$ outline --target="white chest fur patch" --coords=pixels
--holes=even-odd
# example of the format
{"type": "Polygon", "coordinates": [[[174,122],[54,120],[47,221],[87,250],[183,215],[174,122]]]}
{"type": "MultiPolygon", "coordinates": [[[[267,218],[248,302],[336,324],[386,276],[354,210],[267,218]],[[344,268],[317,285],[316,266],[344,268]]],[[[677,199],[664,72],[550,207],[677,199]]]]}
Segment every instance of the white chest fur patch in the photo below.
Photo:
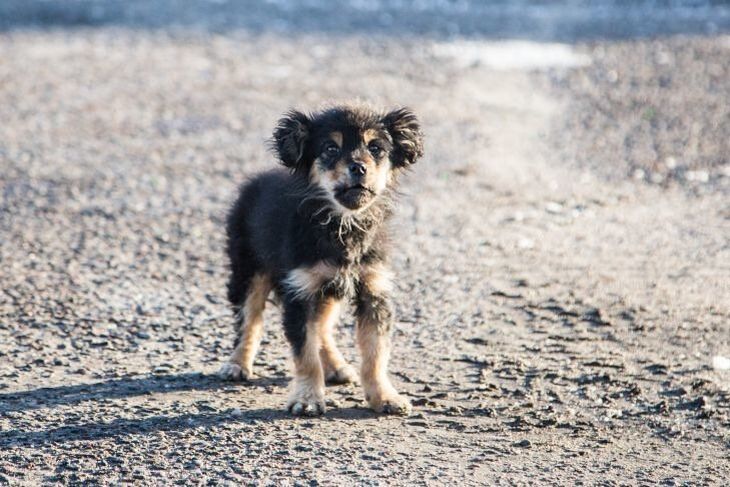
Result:
{"type": "Polygon", "coordinates": [[[325,283],[334,279],[337,274],[337,267],[321,262],[313,266],[297,268],[289,272],[284,282],[288,290],[293,293],[296,297],[305,299],[310,298],[319,292],[325,283]]]}
{"type": "Polygon", "coordinates": [[[332,291],[341,297],[352,295],[358,283],[363,284],[369,293],[377,295],[390,293],[392,289],[392,276],[390,272],[384,265],[379,263],[365,267],[340,268],[324,262],[320,262],[312,266],[297,268],[289,272],[283,283],[288,291],[298,299],[309,299],[327,290],[332,291]]]}

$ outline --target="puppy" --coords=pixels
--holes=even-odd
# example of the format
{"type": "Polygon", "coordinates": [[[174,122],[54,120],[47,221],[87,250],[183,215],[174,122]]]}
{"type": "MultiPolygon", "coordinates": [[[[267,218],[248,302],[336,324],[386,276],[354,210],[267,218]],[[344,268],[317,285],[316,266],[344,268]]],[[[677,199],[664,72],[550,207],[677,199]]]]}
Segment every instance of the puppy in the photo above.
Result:
{"type": "Polygon", "coordinates": [[[282,305],[285,334],[292,348],[295,372],[287,407],[293,415],[315,416],[325,412],[324,382],[345,383],[357,381],[356,371],[344,360],[333,339],[333,328],[338,321],[342,304],[350,301],[355,307],[357,341],[362,357],[360,379],[368,405],[378,413],[409,414],[411,405],[408,400],[397,392],[388,378],[387,367],[390,352],[389,331],[393,320],[390,277],[387,264],[388,237],[385,225],[393,210],[393,193],[399,175],[423,155],[422,134],[417,117],[406,108],[382,114],[363,107],[341,106],[310,115],[292,110],[280,120],[273,134],[272,147],[286,170],[276,170],[256,176],[243,186],[227,220],[227,248],[231,271],[228,286],[228,297],[236,313],[236,348],[218,373],[230,380],[250,380],[253,376],[253,361],[263,333],[262,315],[268,295],[273,291],[282,305]]]}

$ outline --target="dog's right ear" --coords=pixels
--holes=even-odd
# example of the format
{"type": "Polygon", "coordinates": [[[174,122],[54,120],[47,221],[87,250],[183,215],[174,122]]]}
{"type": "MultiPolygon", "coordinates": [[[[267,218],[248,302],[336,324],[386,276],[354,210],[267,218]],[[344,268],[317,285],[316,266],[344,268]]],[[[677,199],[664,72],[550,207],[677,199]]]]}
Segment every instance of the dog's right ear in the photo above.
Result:
{"type": "Polygon", "coordinates": [[[304,165],[305,148],[307,140],[309,136],[311,120],[304,113],[294,110],[290,110],[284,117],[280,119],[273,133],[273,147],[283,165],[294,171],[301,169],[304,165]]]}

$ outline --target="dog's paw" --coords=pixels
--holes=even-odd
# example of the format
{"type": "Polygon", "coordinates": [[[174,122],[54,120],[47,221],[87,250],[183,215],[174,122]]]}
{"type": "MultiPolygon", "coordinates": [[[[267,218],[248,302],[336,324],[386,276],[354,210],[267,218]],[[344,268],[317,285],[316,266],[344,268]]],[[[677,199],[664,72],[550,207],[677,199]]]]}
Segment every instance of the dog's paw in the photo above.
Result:
{"type": "Polygon", "coordinates": [[[324,414],[326,410],[324,396],[324,392],[322,386],[316,387],[308,381],[295,381],[294,386],[287,405],[287,409],[293,416],[318,416],[324,414]]]}
{"type": "Polygon", "coordinates": [[[350,365],[346,365],[334,371],[330,372],[327,376],[326,381],[328,384],[339,385],[341,384],[356,383],[358,382],[358,375],[355,369],[350,365]]]}
{"type": "Polygon", "coordinates": [[[252,371],[244,369],[238,364],[230,362],[226,362],[219,368],[217,375],[224,380],[237,381],[249,381],[255,378],[255,376],[252,371]]]}
{"type": "Polygon", "coordinates": [[[392,394],[375,400],[371,400],[370,404],[373,410],[379,413],[385,414],[406,416],[410,415],[412,408],[410,401],[402,395],[396,394],[392,394]]]}
{"type": "Polygon", "coordinates": [[[325,413],[326,410],[324,400],[320,401],[295,401],[288,405],[288,411],[294,416],[307,416],[312,417],[319,416],[325,413]]]}

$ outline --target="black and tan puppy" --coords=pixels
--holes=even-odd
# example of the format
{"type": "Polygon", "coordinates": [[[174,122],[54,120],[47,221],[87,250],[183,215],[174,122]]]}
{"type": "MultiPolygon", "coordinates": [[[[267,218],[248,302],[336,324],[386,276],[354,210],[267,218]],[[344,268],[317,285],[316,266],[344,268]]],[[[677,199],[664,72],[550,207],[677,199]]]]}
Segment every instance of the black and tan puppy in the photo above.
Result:
{"type": "Polygon", "coordinates": [[[351,302],[355,305],[357,342],[362,356],[360,379],[369,405],[378,412],[404,414],[410,412],[410,403],[394,389],[388,377],[389,335],[393,314],[390,298],[390,274],[387,267],[387,232],[385,223],[392,211],[394,186],[400,173],[422,156],[422,135],[416,116],[406,108],[380,114],[367,108],[343,106],[308,115],[293,110],[280,120],[273,134],[273,148],[286,169],[260,174],[243,186],[227,222],[228,250],[231,267],[228,296],[236,312],[236,342],[234,351],[219,373],[222,377],[235,380],[252,379],[254,358],[262,335],[262,313],[268,296],[273,289],[282,303],[285,334],[293,349],[295,374],[287,407],[295,415],[319,415],[325,411],[324,390],[325,380],[336,383],[354,382],[357,374],[345,361],[334,342],[332,332],[338,320],[342,303],[351,302]]]}

